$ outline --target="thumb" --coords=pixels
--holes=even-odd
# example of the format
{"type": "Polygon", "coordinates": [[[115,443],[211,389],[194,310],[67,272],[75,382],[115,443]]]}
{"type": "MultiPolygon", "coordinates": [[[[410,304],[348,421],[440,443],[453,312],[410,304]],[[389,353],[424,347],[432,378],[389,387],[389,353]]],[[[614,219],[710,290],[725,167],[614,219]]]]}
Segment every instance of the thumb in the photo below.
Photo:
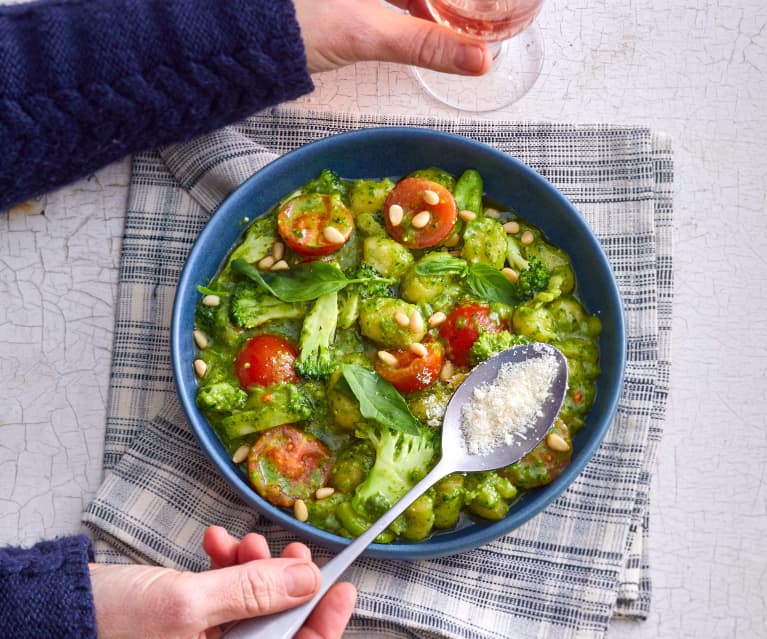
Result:
{"type": "Polygon", "coordinates": [[[274,558],[257,560],[238,565],[190,575],[190,589],[194,594],[198,613],[205,621],[206,627],[210,628],[231,621],[274,613],[303,603],[316,593],[321,583],[321,575],[317,565],[305,559],[289,558],[274,558]]]}

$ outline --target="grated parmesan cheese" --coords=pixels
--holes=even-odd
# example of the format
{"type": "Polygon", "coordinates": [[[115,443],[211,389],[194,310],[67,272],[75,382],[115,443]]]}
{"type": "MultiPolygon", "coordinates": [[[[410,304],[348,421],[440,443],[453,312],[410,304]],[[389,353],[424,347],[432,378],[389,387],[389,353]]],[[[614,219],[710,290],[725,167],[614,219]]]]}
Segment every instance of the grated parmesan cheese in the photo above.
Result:
{"type": "Polygon", "coordinates": [[[543,404],[549,396],[551,387],[558,370],[558,362],[552,354],[520,362],[504,364],[493,381],[479,386],[475,389],[469,402],[463,406],[461,414],[461,425],[468,451],[472,455],[486,455],[499,446],[511,444],[515,438],[526,439],[525,433],[541,415],[543,404]]]}

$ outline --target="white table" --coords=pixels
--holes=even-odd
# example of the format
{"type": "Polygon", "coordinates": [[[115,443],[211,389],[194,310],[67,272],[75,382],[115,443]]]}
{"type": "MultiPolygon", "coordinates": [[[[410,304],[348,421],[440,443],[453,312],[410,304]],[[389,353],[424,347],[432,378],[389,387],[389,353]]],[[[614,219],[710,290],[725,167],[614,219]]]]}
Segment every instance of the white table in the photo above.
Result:
{"type": "MultiPolygon", "coordinates": [[[[549,0],[539,20],[546,39],[547,56],[541,80],[521,102],[486,118],[642,124],[673,135],[675,152],[675,290],[671,408],[655,471],[651,540],[654,592],[651,618],[643,624],[614,623],[610,637],[767,637],[767,425],[764,380],[767,369],[767,158],[767,12],[761,0],[596,2],[549,0]]],[[[126,160],[105,168],[94,177],[47,196],[42,214],[0,216],[0,457],[0,543],[31,543],[41,538],[79,530],[79,515],[99,484],[116,285],[129,164],[126,160]]],[[[307,107],[368,113],[466,115],[440,106],[422,93],[405,67],[369,63],[316,77],[317,91],[299,102],[307,107]]]]}

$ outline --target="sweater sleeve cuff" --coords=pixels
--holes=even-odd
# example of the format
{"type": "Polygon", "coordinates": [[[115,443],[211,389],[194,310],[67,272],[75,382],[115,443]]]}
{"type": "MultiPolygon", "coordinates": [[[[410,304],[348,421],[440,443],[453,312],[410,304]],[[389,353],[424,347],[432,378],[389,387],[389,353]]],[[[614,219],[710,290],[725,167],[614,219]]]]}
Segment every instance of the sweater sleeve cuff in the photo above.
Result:
{"type": "Polygon", "coordinates": [[[91,543],[86,536],[72,536],[49,541],[43,541],[30,548],[0,548],[0,617],[3,621],[2,635],[11,637],[73,639],[96,639],[95,614],[88,564],[92,559],[91,543]]]}

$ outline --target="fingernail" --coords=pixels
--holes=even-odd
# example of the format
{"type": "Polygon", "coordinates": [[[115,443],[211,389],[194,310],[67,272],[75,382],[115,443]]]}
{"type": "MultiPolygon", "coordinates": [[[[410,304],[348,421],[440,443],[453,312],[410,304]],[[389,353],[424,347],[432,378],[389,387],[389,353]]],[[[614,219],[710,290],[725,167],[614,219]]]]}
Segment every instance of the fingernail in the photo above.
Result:
{"type": "Polygon", "coordinates": [[[310,564],[302,563],[296,563],[285,568],[284,573],[284,577],[287,593],[292,596],[298,597],[313,594],[316,590],[319,584],[316,570],[310,564]]]}
{"type": "Polygon", "coordinates": [[[458,49],[454,61],[457,67],[467,72],[474,73],[478,73],[482,70],[484,63],[484,50],[477,46],[466,44],[461,44],[458,49]]]}

